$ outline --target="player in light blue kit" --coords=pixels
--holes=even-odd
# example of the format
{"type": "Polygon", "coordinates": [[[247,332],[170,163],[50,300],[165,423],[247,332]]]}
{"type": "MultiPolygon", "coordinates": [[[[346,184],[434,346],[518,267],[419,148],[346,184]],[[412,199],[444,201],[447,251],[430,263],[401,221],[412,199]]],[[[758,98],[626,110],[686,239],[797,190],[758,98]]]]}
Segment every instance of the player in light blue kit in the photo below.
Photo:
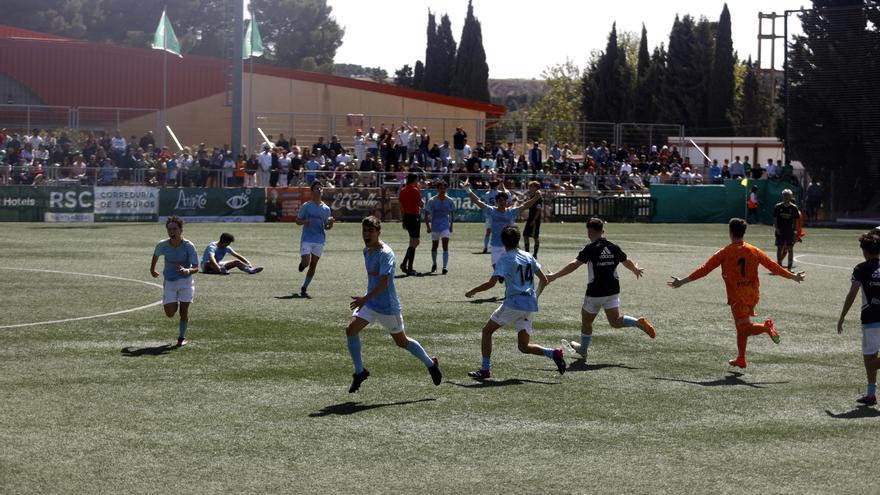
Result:
{"type": "Polygon", "coordinates": [[[301,259],[298,269],[300,273],[308,266],[308,270],[299,295],[304,298],[310,298],[307,292],[308,287],[314,276],[317,265],[322,255],[326,238],[326,231],[332,228],[335,220],[331,215],[331,210],[322,200],[323,184],[319,181],[313,181],[311,185],[311,201],[307,202],[300,208],[295,221],[297,225],[303,225],[300,249],[301,259]]]}
{"type": "Polygon", "coordinates": [[[549,282],[537,261],[528,253],[518,249],[520,234],[517,226],[507,226],[501,231],[501,236],[506,252],[497,261],[493,275],[488,281],[466,292],[465,296],[469,298],[480,292],[492,289],[501,278],[505,283],[505,298],[503,303],[495,310],[482,330],[481,348],[482,354],[482,365],[478,370],[468,373],[471,378],[486,379],[491,377],[492,334],[504,325],[513,324],[518,331],[517,340],[519,351],[523,353],[544,356],[554,361],[560,374],[565,374],[566,366],[562,350],[543,347],[530,343],[533,316],[538,310],[537,295],[533,278],[538,277],[542,288],[549,282]]]}
{"type": "Polygon", "coordinates": [[[231,269],[236,268],[249,274],[255,274],[259,273],[264,269],[261,267],[252,267],[249,261],[232,248],[231,244],[235,239],[233,235],[229,233],[222,233],[218,241],[210,242],[204,251],[200,265],[200,273],[226,275],[231,269]],[[235,259],[223,262],[223,258],[228,254],[235,259]]]}
{"type": "Polygon", "coordinates": [[[352,317],[346,329],[348,347],[354,366],[353,380],[349,392],[354,394],[371,374],[363,365],[359,332],[372,322],[377,322],[388,330],[396,345],[405,349],[425,364],[434,384],[440,385],[442,377],[437,358],[429,356],[419,342],[407,337],[404,331],[404,325],[399,302],[394,285],[395,257],[390,247],[380,240],[381,223],[378,218],[371,216],[362,220],[362,236],[366,246],[363,251],[368,279],[367,293],[362,296],[352,296],[350,307],[353,311],[352,317]]]}
{"type": "Polygon", "coordinates": [[[495,196],[496,206],[491,206],[481,201],[477,195],[470,189],[467,190],[473,202],[486,212],[487,222],[490,226],[491,234],[490,245],[491,243],[491,263],[494,268],[498,260],[505,254],[506,250],[501,238],[501,232],[505,227],[513,225],[521,210],[530,208],[535,202],[541,199],[541,194],[538,192],[520,206],[515,208],[508,208],[509,196],[507,192],[498,192],[495,196]]]}
{"type": "Polygon", "coordinates": [[[446,196],[447,186],[446,181],[441,181],[438,185],[438,194],[427,203],[424,214],[424,220],[427,227],[427,233],[432,234],[432,245],[431,249],[432,263],[431,274],[437,271],[437,251],[438,245],[442,240],[443,256],[442,260],[443,262],[442,274],[446,276],[449,256],[448,245],[453,229],[455,204],[450,198],[446,196]]]}
{"type": "MultiPolygon", "coordinates": [[[[496,206],[496,198],[498,193],[503,192],[507,194],[510,198],[510,193],[504,186],[503,180],[489,181],[489,189],[484,196],[483,201],[486,204],[490,206],[496,206]]],[[[488,254],[488,248],[491,235],[491,220],[488,215],[486,215],[485,222],[484,249],[482,254],[488,254]]]]}
{"type": "Polygon", "coordinates": [[[191,242],[183,238],[183,220],[175,216],[167,218],[166,225],[168,239],[159,242],[155,247],[151,262],[150,273],[154,278],[159,276],[156,267],[159,257],[164,256],[164,266],[162,274],[164,278],[163,291],[163,303],[166,316],[172,318],[179,309],[179,337],[177,343],[178,348],[187,345],[186,335],[188,322],[188,309],[194,298],[194,282],[191,274],[199,272],[198,259],[195,247],[191,242]]]}

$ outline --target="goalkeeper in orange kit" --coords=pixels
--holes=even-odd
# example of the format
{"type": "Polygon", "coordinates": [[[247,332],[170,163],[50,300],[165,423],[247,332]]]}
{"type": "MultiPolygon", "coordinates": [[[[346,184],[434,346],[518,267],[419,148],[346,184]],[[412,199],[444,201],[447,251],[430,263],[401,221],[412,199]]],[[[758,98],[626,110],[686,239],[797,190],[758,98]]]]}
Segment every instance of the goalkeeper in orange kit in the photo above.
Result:
{"type": "Polygon", "coordinates": [[[722,269],[722,276],[725,282],[728,302],[736,325],[738,354],[736,358],[729,361],[730,365],[746,369],[747,363],[745,356],[748,337],[766,333],[776,345],[781,340],[772,320],[768,319],[762,324],[752,323],[750,317],[755,316],[754,309],[759,300],[758,264],[762,265],[773,273],[793,280],[799,283],[804,280],[804,272],[792,273],[769,258],[763,251],[743,241],[747,226],[746,220],[735,218],[729,221],[730,244],[718,251],[685,279],[674,277],[667,283],[671,287],[676,288],[705,276],[720,265],[722,269]]]}

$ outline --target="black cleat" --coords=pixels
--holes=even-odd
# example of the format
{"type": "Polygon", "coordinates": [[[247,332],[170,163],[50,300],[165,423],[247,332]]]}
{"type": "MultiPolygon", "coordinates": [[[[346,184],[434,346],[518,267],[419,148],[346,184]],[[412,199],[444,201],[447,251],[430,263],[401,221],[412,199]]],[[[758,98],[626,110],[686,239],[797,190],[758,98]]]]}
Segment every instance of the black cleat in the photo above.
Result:
{"type": "Polygon", "coordinates": [[[565,373],[567,366],[564,357],[563,351],[560,347],[559,349],[554,349],[552,356],[552,358],[557,367],[560,374],[561,375],[565,373]]]}
{"type": "Polygon", "coordinates": [[[362,372],[353,374],[353,380],[351,385],[349,389],[349,393],[354,393],[358,391],[361,385],[370,375],[369,371],[365,368],[362,372]]]}
{"type": "Polygon", "coordinates": [[[434,364],[433,366],[428,368],[430,375],[435,386],[439,385],[442,380],[442,374],[439,367],[438,360],[436,357],[433,357],[432,360],[434,364]]]}
{"type": "Polygon", "coordinates": [[[447,275],[448,271],[446,268],[443,268],[442,271],[442,275],[447,275]]]}
{"type": "Polygon", "coordinates": [[[298,266],[298,270],[299,272],[303,272],[305,269],[307,265],[300,263],[298,266]]]}
{"type": "Polygon", "coordinates": [[[300,293],[300,297],[303,298],[307,299],[311,299],[311,296],[307,293],[306,288],[302,287],[300,293]]]}
{"type": "Polygon", "coordinates": [[[877,401],[876,396],[872,396],[866,395],[856,400],[857,403],[862,404],[866,406],[873,406],[877,404],[877,401]]]}
{"type": "Polygon", "coordinates": [[[430,271],[431,273],[435,273],[437,270],[437,265],[435,264],[433,264],[430,271]]]}

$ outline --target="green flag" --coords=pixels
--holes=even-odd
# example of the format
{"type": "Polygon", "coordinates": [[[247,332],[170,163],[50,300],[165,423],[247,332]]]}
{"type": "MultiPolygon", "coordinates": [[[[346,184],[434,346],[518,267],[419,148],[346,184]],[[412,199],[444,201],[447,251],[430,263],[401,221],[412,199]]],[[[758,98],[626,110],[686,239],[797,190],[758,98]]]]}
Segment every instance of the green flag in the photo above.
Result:
{"type": "Polygon", "coordinates": [[[166,14],[165,10],[163,10],[157,29],[154,35],[154,39],[152,44],[152,48],[166,51],[181,57],[179,42],[173,30],[171,23],[166,14]]]}
{"type": "Polygon", "coordinates": [[[247,59],[251,57],[259,57],[264,54],[263,45],[259,28],[254,16],[252,15],[246,31],[243,43],[243,59],[247,59]]]}

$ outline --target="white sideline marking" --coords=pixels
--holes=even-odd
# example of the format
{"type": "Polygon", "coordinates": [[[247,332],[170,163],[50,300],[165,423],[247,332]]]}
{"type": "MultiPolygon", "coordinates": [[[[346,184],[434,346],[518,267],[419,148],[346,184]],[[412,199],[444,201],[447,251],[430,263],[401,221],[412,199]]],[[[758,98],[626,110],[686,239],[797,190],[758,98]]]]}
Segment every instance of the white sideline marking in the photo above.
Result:
{"type": "Polygon", "coordinates": [[[800,254],[802,255],[797,255],[793,257],[793,260],[798,263],[814,266],[834,269],[847,270],[847,271],[852,270],[852,267],[845,267],[833,265],[820,264],[816,263],[812,263],[800,260],[803,256],[825,256],[823,255],[800,254]]]}
{"type": "MultiPolygon", "coordinates": [[[[96,315],[64,319],[0,326],[0,329],[6,329],[42,325],[54,324],[100,318],[128,313],[145,309],[163,304],[161,300],[150,304],[134,308],[96,315]]],[[[0,267],[0,270],[9,270],[30,272],[49,273],[69,275],[75,275],[102,278],[139,283],[160,288],[164,287],[157,283],[114,276],[95,274],[72,272],[53,270],[4,267],[0,267]]]]}

